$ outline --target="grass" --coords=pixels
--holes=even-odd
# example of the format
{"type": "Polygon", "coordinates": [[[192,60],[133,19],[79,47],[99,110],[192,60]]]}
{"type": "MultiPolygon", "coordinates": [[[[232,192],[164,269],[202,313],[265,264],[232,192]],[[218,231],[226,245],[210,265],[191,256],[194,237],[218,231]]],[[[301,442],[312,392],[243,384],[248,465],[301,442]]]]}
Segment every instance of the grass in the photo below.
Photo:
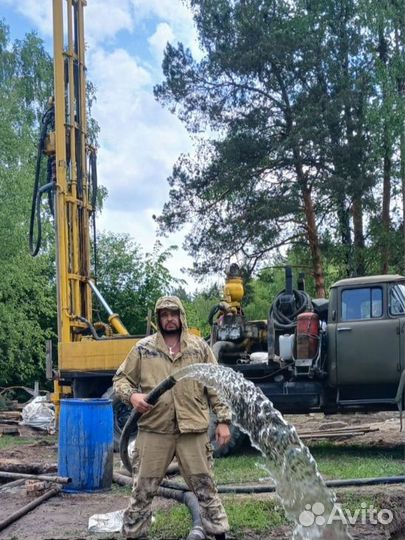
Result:
{"type": "Polygon", "coordinates": [[[112,484],[111,490],[114,495],[129,496],[131,493],[132,488],[128,485],[122,486],[124,485],[119,485],[114,482],[112,484]]]}
{"type": "MultiPolygon", "coordinates": [[[[283,510],[275,498],[270,498],[250,497],[227,496],[222,498],[229,521],[233,537],[239,540],[244,540],[248,531],[257,534],[266,534],[278,527],[289,524],[283,510]]],[[[151,529],[151,537],[155,540],[173,540],[186,537],[191,527],[191,519],[188,510],[182,505],[176,505],[168,510],[161,510],[156,513],[156,520],[151,529]]],[[[363,508],[373,507],[378,511],[381,507],[378,500],[372,496],[348,491],[339,495],[338,500],[344,511],[348,510],[352,515],[363,508]]]]}
{"type": "MultiPolygon", "coordinates": [[[[248,530],[258,533],[263,533],[283,524],[286,523],[284,512],[275,499],[269,499],[253,500],[248,498],[224,497],[223,501],[233,535],[242,539],[244,538],[244,531],[248,530]]],[[[183,505],[176,505],[170,509],[156,512],[156,520],[151,530],[152,537],[157,540],[166,540],[182,538],[186,537],[191,527],[191,520],[189,512],[183,505]]]]}
{"type": "MultiPolygon", "coordinates": [[[[337,446],[330,443],[316,445],[309,449],[316,460],[321,473],[326,479],[368,478],[380,476],[388,476],[403,475],[405,467],[404,454],[401,448],[378,449],[352,446],[348,447],[337,446]]],[[[256,482],[268,476],[265,468],[267,460],[255,452],[248,455],[240,456],[231,456],[225,459],[217,459],[215,463],[215,477],[218,484],[242,483],[247,482],[256,482]]]]}
{"type": "Polygon", "coordinates": [[[403,450],[399,448],[376,449],[357,446],[346,447],[336,446],[325,445],[321,446],[317,446],[311,449],[312,454],[316,460],[321,474],[328,479],[368,478],[382,476],[390,476],[403,475],[405,467],[404,454],[403,450]]]}
{"type": "MultiPolygon", "coordinates": [[[[404,473],[404,456],[401,448],[385,449],[376,449],[352,446],[348,447],[337,446],[329,442],[316,444],[311,451],[317,461],[320,472],[327,478],[336,479],[399,475],[404,473]]],[[[283,511],[275,498],[263,496],[230,496],[222,496],[233,535],[239,540],[244,540],[248,531],[258,534],[265,534],[275,528],[288,523],[283,511]]],[[[268,476],[264,468],[266,460],[257,453],[250,452],[246,455],[233,456],[215,461],[215,477],[218,484],[254,483],[268,476]]],[[[191,520],[187,509],[181,505],[175,505],[171,509],[158,512],[151,532],[154,540],[186,538],[191,526],[191,520]]],[[[380,507],[375,496],[352,490],[339,494],[338,500],[343,507],[352,513],[365,507],[380,507]]]]}
{"type": "Polygon", "coordinates": [[[15,446],[19,446],[33,444],[39,441],[38,440],[38,439],[33,438],[23,437],[8,435],[2,435],[0,438],[0,449],[3,449],[15,446]]]}

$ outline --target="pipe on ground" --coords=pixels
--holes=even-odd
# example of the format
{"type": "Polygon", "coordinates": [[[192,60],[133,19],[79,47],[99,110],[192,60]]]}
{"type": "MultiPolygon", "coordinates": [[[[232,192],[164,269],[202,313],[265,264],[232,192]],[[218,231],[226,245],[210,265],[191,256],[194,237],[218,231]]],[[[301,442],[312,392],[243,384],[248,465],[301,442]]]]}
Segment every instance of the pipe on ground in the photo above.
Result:
{"type": "Polygon", "coordinates": [[[9,526],[9,525],[23,516],[46,500],[60,493],[60,487],[56,487],[51,489],[35,499],[12,514],[4,520],[0,522],[0,531],[4,529],[9,526]]]}
{"type": "Polygon", "coordinates": [[[32,479],[45,481],[57,483],[62,484],[67,484],[71,482],[71,477],[65,477],[45,475],[39,475],[19,473],[16,472],[0,471],[0,478],[4,478],[27,479],[32,479]]]}

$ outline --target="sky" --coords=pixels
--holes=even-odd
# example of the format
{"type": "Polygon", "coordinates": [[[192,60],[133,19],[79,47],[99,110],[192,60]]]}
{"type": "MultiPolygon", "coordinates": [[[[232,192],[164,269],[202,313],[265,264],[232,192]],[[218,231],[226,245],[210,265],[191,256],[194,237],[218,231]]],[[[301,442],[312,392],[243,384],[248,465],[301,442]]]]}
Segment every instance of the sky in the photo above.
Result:
{"type": "MultiPolygon", "coordinates": [[[[192,149],[190,138],[180,121],[156,101],[153,95],[153,86],[163,80],[161,65],[164,49],[168,41],[175,43],[180,40],[197,58],[201,55],[191,13],[181,0],[86,0],[85,21],[86,61],[89,79],[95,85],[97,99],[92,112],[100,127],[98,159],[98,181],[109,190],[102,214],[98,218],[98,229],[130,234],[143,248],[145,252],[151,251],[157,238],[156,226],[152,216],[160,213],[164,203],[168,198],[168,186],[167,179],[178,156],[192,149]]],[[[52,55],[52,0],[0,0],[0,15],[10,27],[11,38],[22,38],[26,32],[34,30],[44,41],[47,49],[52,55]]],[[[184,233],[178,233],[167,238],[159,238],[165,247],[175,244],[180,247],[169,260],[167,265],[173,276],[187,279],[189,292],[195,288],[194,281],[180,269],[192,266],[192,261],[181,248],[184,233]]]]}

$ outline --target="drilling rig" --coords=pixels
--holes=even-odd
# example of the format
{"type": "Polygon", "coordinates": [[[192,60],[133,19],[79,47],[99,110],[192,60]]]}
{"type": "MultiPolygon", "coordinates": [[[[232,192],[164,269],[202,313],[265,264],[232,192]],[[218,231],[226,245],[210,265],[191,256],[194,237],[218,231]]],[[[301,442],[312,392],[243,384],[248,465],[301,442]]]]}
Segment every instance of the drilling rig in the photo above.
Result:
{"type": "Polygon", "coordinates": [[[84,32],[84,12],[85,0],[53,0],[54,72],[54,95],[50,100],[42,121],[37,162],[30,231],[30,248],[34,256],[38,253],[41,243],[41,226],[42,198],[47,195],[53,217],[55,233],[58,343],[57,352],[57,368],[53,370],[51,345],[47,345],[47,376],[54,381],[53,400],[58,414],[61,397],[101,397],[111,385],[111,377],[137,340],[135,336],[130,336],[118,315],[113,312],[98,290],[92,275],[90,231],[95,219],[97,192],[96,148],[90,144],[87,115],[85,49],[84,32]],[[102,305],[107,315],[107,322],[93,321],[93,302],[94,298],[102,305]]]}

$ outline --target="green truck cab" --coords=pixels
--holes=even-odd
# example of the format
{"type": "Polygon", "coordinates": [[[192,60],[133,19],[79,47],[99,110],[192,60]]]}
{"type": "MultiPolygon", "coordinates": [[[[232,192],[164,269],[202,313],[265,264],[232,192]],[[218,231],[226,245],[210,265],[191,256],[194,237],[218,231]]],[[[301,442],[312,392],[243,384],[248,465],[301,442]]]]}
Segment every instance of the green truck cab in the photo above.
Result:
{"type": "Polygon", "coordinates": [[[398,393],[405,366],[405,278],[399,275],[381,275],[344,279],[337,282],[330,288],[327,328],[327,360],[328,386],[336,393],[330,392],[330,396],[335,395],[337,405],[342,406],[394,404],[398,402],[398,393]]]}

